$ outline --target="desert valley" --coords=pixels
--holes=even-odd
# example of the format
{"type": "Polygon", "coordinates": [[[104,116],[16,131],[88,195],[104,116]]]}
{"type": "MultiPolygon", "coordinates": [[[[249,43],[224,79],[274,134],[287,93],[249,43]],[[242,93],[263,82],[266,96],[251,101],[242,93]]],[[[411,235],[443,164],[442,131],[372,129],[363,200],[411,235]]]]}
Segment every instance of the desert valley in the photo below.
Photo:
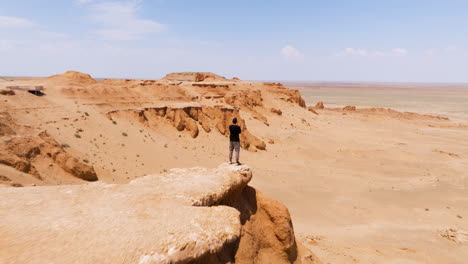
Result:
{"type": "Polygon", "coordinates": [[[256,82],[224,77],[211,73],[171,73],[160,79],[96,79],[85,73],[71,71],[44,78],[0,78],[0,236],[0,263],[408,263],[467,263],[468,252],[468,87],[461,86],[440,87],[436,85],[406,86],[402,84],[357,84],[256,82]],[[227,164],[229,127],[233,117],[239,118],[241,129],[241,166],[227,164]]]}

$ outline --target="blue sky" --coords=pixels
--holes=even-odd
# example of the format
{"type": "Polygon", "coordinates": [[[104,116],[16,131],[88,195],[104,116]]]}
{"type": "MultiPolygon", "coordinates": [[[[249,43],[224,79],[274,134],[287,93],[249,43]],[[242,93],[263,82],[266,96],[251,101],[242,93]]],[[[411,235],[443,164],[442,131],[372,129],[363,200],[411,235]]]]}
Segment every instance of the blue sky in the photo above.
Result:
{"type": "Polygon", "coordinates": [[[325,0],[308,1],[250,0],[227,1],[213,0],[188,1],[176,0],[14,0],[0,0],[0,75],[45,76],[72,70],[89,73],[95,77],[159,78],[171,71],[210,71],[229,77],[253,80],[370,81],[417,82],[468,82],[468,1],[396,0],[353,1],[325,0]]]}

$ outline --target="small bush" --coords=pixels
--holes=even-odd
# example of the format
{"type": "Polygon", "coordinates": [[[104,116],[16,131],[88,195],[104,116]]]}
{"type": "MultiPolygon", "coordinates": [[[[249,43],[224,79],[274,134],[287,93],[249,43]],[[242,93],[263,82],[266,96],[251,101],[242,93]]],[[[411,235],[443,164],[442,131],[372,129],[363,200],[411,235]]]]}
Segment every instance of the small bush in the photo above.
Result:
{"type": "Polygon", "coordinates": [[[81,135],[80,135],[76,133],[76,134],[73,135],[77,138],[81,138],[81,135]]]}
{"type": "Polygon", "coordinates": [[[112,122],[115,126],[117,123],[114,119],[112,122]]]}
{"type": "Polygon", "coordinates": [[[83,159],[83,162],[88,163],[89,163],[89,160],[87,159],[83,159]]]}
{"type": "Polygon", "coordinates": [[[122,132],[122,135],[126,137],[129,135],[125,132],[122,132]]]}
{"type": "Polygon", "coordinates": [[[89,116],[89,113],[87,112],[83,113],[87,116],[89,116]]]}
{"type": "Polygon", "coordinates": [[[65,143],[61,145],[63,148],[69,148],[70,146],[71,145],[65,143]]]}

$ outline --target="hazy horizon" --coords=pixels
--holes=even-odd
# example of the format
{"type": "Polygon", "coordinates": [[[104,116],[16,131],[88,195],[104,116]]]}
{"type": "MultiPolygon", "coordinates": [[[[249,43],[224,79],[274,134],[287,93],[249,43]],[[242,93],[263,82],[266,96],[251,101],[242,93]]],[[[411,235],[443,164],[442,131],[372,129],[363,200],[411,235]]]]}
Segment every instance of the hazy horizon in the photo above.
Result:
{"type": "MultiPolygon", "coordinates": [[[[260,82],[279,82],[285,84],[291,84],[295,85],[306,84],[316,84],[331,85],[336,84],[340,85],[353,84],[364,84],[387,85],[426,85],[430,86],[437,85],[447,85],[462,86],[463,88],[468,87],[468,82],[416,82],[418,81],[410,82],[386,81],[364,81],[354,80],[356,81],[348,80],[339,81],[325,80],[306,80],[282,79],[284,80],[276,79],[240,79],[245,81],[260,82]]],[[[92,76],[95,80],[114,79],[158,79],[163,78],[166,74],[157,77],[143,78],[130,77],[108,77],[92,76]]],[[[0,79],[13,78],[46,78],[55,74],[43,76],[0,76],[0,79]]],[[[231,76],[222,76],[230,79],[238,76],[235,75],[231,76]]],[[[63,73],[56,73],[61,75],[63,73]]],[[[90,73],[82,72],[88,74],[90,73]]]]}
{"type": "Polygon", "coordinates": [[[465,70],[468,66],[468,35],[464,33],[468,27],[467,2],[455,1],[403,1],[379,2],[359,0],[351,1],[276,1],[263,2],[241,1],[231,2],[208,0],[201,3],[181,1],[107,0],[79,0],[57,1],[20,0],[0,3],[0,75],[17,76],[45,76],[60,73],[70,69],[88,73],[96,77],[119,78],[155,78],[169,72],[192,71],[211,71],[224,76],[235,76],[245,80],[326,80],[332,82],[382,82],[463,83],[468,81],[465,70]]]}

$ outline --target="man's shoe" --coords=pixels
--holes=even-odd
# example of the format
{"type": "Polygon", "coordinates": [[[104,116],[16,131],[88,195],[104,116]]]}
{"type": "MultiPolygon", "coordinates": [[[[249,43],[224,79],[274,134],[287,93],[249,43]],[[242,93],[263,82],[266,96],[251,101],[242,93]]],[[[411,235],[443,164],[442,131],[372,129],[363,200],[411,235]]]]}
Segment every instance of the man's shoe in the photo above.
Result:
{"type": "Polygon", "coordinates": [[[237,162],[237,165],[241,165],[243,164],[238,161],[237,162]]]}

